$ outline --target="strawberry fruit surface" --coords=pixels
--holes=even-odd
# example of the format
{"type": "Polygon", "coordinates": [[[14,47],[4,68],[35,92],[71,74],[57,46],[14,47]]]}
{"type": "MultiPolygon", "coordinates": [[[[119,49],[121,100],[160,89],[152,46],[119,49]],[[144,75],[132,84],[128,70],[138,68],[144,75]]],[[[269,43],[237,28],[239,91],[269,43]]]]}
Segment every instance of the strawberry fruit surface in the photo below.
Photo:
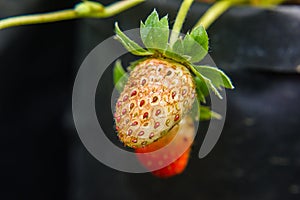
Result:
{"type": "Polygon", "coordinates": [[[176,124],[182,119],[191,108],[196,95],[195,84],[191,73],[182,65],[170,60],[149,58],[143,61],[136,66],[130,74],[128,81],[117,102],[116,110],[115,114],[116,124],[118,128],[118,135],[121,141],[127,146],[135,148],[144,146],[151,143],[164,135],[176,124]]]}

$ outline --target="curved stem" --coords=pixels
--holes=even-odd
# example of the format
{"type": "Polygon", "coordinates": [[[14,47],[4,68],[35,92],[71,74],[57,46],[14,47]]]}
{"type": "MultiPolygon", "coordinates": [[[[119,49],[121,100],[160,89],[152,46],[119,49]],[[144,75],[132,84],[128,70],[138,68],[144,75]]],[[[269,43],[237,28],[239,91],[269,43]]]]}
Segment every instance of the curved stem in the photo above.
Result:
{"type": "Polygon", "coordinates": [[[112,4],[104,8],[100,3],[89,1],[85,1],[80,3],[76,5],[74,9],[71,9],[53,12],[41,14],[36,14],[20,16],[12,17],[6,19],[0,20],[0,30],[11,27],[24,25],[35,24],[54,22],[79,18],[84,18],[88,17],[93,18],[104,18],[113,16],[140,3],[144,2],[146,0],[123,0],[125,1],[120,1],[112,4]]]}
{"type": "Polygon", "coordinates": [[[205,13],[199,20],[194,27],[195,28],[200,25],[204,26],[205,29],[208,29],[210,25],[226,11],[232,6],[235,5],[242,4],[248,1],[249,0],[222,0],[224,1],[219,1],[213,4],[205,13]]]}
{"type": "Polygon", "coordinates": [[[233,3],[234,2],[229,0],[229,1],[225,0],[227,1],[221,1],[217,2],[209,8],[196,24],[194,27],[194,28],[200,25],[204,26],[205,30],[206,29],[221,15],[228,9],[230,8],[230,7],[233,3]]]}
{"type": "Polygon", "coordinates": [[[43,14],[36,14],[25,16],[21,16],[13,17],[1,20],[0,23],[0,29],[3,29],[16,26],[26,25],[33,24],[46,23],[58,21],[73,19],[78,18],[78,15],[74,10],[70,9],[71,10],[66,10],[49,13],[43,14]]]}
{"type": "Polygon", "coordinates": [[[185,19],[188,11],[190,7],[193,2],[193,0],[184,0],[178,12],[175,22],[173,26],[172,32],[170,38],[170,45],[172,46],[174,44],[178,37],[185,19]]]}
{"type": "Polygon", "coordinates": [[[123,0],[116,3],[110,5],[106,7],[102,13],[99,13],[99,17],[102,18],[110,17],[120,13],[124,11],[141,3],[145,1],[146,0],[123,0]]]}

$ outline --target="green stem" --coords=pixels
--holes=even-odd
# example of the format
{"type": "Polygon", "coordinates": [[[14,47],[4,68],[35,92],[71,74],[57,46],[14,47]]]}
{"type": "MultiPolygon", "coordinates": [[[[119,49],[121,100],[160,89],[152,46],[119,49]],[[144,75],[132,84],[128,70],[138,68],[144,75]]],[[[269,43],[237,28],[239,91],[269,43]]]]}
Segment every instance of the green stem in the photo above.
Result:
{"type": "Polygon", "coordinates": [[[171,46],[175,43],[178,38],[180,32],[185,19],[190,7],[193,2],[193,0],[184,0],[178,12],[175,22],[173,26],[172,32],[170,38],[170,44],[171,46]]]}
{"type": "Polygon", "coordinates": [[[221,1],[217,2],[209,8],[196,24],[194,27],[194,28],[200,25],[204,26],[205,30],[206,29],[222,14],[228,9],[230,8],[230,7],[233,3],[233,1],[221,1]]]}
{"type": "Polygon", "coordinates": [[[219,1],[213,4],[205,13],[199,20],[194,27],[195,28],[200,25],[204,26],[205,29],[208,29],[211,24],[218,18],[227,10],[232,6],[234,5],[241,4],[247,2],[247,0],[225,0],[223,1],[219,1]]]}
{"type": "Polygon", "coordinates": [[[3,29],[16,26],[26,25],[33,24],[46,23],[58,21],[73,19],[78,18],[78,16],[76,12],[74,10],[70,9],[71,10],[66,10],[55,12],[44,14],[37,14],[25,16],[21,16],[13,17],[1,20],[0,23],[0,29],[3,29]]]}
{"type": "Polygon", "coordinates": [[[99,13],[99,17],[101,18],[105,18],[113,16],[122,12],[143,2],[146,0],[123,0],[116,3],[110,5],[106,7],[102,13],[99,13]]]}
{"type": "Polygon", "coordinates": [[[76,5],[74,9],[71,9],[53,12],[42,14],[36,14],[20,16],[12,17],[6,19],[0,20],[0,30],[11,27],[24,25],[35,24],[46,23],[73,19],[90,17],[91,18],[105,18],[113,16],[140,3],[144,2],[146,0],[123,0],[125,1],[120,1],[112,4],[104,8],[100,3],[89,1],[85,1],[80,3],[76,5]]]}

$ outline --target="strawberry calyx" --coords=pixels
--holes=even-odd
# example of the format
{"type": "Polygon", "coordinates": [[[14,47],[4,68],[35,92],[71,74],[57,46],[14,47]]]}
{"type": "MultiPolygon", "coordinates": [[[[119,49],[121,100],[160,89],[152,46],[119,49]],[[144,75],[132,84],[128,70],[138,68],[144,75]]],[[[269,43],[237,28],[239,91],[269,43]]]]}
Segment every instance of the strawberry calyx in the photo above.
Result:
{"type": "Polygon", "coordinates": [[[168,15],[160,19],[156,10],[154,10],[148,17],[145,22],[141,22],[140,29],[140,35],[145,48],[142,47],[124,34],[119,27],[117,21],[115,24],[116,39],[121,42],[126,49],[133,54],[139,56],[144,56],[154,58],[166,58],[182,64],[187,67],[194,76],[195,81],[197,84],[197,93],[199,102],[205,103],[205,98],[209,93],[206,91],[211,90],[221,99],[223,99],[219,91],[222,87],[230,89],[234,88],[228,76],[221,70],[215,67],[194,65],[205,57],[208,51],[208,36],[206,31],[202,25],[195,28],[190,32],[187,33],[184,37],[180,37],[172,44],[169,43],[169,35],[170,33],[168,21],[168,15]]]}

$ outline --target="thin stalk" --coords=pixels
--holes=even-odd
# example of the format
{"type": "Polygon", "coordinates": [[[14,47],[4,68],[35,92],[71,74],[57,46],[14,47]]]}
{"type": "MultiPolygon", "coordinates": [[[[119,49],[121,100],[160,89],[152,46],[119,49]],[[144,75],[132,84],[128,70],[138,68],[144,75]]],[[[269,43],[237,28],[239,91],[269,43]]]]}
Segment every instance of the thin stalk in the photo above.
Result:
{"type": "Polygon", "coordinates": [[[105,18],[113,16],[140,3],[144,2],[146,0],[123,0],[125,1],[120,1],[112,4],[106,7],[104,7],[100,4],[96,2],[89,1],[85,1],[76,5],[73,9],[59,11],[41,14],[36,14],[20,16],[12,17],[6,19],[0,20],[0,30],[11,27],[25,25],[34,24],[47,23],[59,21],[75,19],[80,18],[105,18]]]}
{"type": "Polygon", "coordinates": [[[185,19],[190,7],[193,2],[193,0],[184,0],[182,3],[177,15],[175,22],[173,26],[172,32],[170,38],[170,45],[172,46],[174,44],[178,37],[185,19]]]}
{"type": "Polygon", "coordinates": [[[11,27],[24,25],[35,24],[46,23],[58,21],[68,20],[78,18],[78,14],[73,10],[71,9],[67,10],[64,10],[50,13],[42,14],[36,14],[24,16],[11,17],[0,21],[0,29],[3,29],[11,27]]]}
{"type": "Polygon", "coordinates": [[[208,28],[214,21],[234,4],[234,2],[229,0],[230,1],[224,0],[226,1],[220,1],[213,4],[205,13],[199,20],[194,27],[194,28],[200,25],[204,26],[205,29],[209,29],[208,28]]]}
{"type": "Polygon", "coordinates": [[[99,17],[101,18],[105,18],[113,16],[118,14],[124,11],[141,3],[145,1],[145,0],[125,0],[114,3],[106,7],[102,13],[99,13],[99,17]]]}

